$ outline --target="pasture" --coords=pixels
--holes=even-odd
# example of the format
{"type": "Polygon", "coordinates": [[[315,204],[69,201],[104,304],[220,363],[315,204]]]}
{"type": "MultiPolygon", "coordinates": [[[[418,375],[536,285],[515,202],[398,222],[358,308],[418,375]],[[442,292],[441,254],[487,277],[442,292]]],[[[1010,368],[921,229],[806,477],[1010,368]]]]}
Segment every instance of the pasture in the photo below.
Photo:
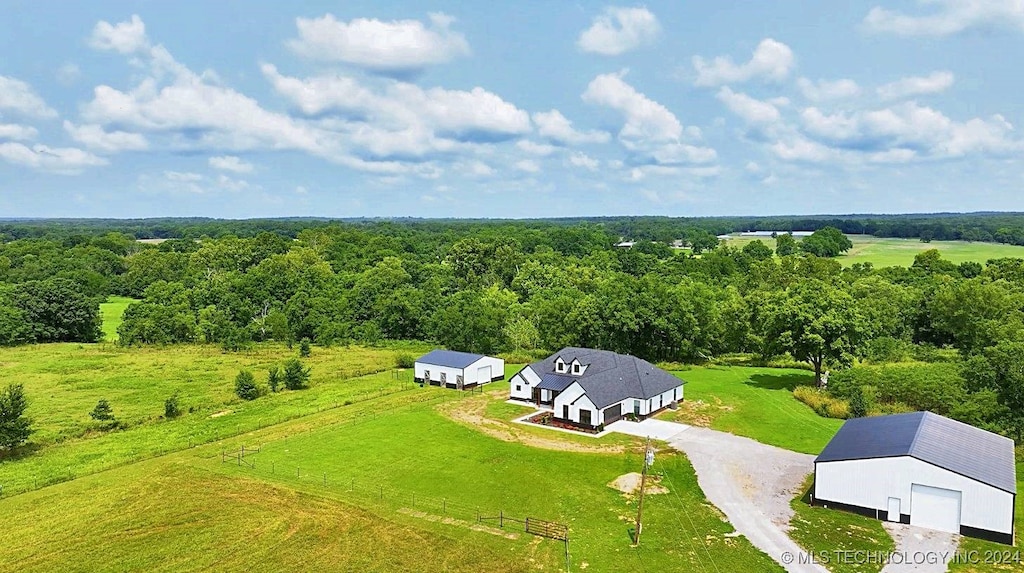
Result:
{"type": "Polygon", "coordinates": [[[121,325],[124,312],[131,303],[136,302],[136,299],[119,296],[111,296],[104,302],[100,304],[100,310],[102,321],[103,340],[107,342],[117,342],[117,329],[121,325]]]}
{"type": "MultiPolygon", "coordinates": [[[[967,261],[973,261],[983,264],[989,259],[1006,257],[1015,258],[1024,258],[1024,247],[1004,244],[960,241],[933,241],[925,244],[917,239],[881,238],[868,235],[847,235],[853,244],[853,248],[836,259],[845,266],[850,266],[856,263],[870,263],[875,267],[900,266],[909,267],[913,263],[915,255],[930,249],[937,249],[944,258],[958,264],[967,261]]],[[[756,239],[736,236],[723,242],[727,245],[740,248],[756,239]]],[[[775,240],[770,238],[760,238],[769,248],[775,249],[775,240]]]]}

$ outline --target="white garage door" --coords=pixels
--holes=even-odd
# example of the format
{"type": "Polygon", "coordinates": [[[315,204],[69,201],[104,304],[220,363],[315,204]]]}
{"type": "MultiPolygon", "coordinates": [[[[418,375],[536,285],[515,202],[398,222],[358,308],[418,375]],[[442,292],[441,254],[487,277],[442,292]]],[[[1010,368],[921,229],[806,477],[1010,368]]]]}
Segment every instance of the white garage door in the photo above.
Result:
{"type": "Polygon", "coordinates": [[[483,366],[478,368],[478,372],[477,383],[482,384],[490,382],[491,378],[491,366],[489,365],[487,366],[483,366]]]}
{"type": "Polygon", "coordinates": [[[943,531],[955,533],[960,533],[961,492],[916,484],[912,484],[911,506],[910,511],[911,517],[910,521],[912,525],[943,531]]]}

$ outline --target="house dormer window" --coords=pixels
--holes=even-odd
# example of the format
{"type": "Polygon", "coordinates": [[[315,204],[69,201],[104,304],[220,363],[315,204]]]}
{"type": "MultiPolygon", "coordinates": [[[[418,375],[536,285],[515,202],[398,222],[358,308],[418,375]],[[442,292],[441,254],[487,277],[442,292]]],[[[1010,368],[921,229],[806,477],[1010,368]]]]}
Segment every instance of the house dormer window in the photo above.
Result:
{"type": "Polygon", "coordinates": [[[567,366],[560,356],[555,362],[555,368],[556,372],[560,373],[564,373],[568,370],[567,366]]]}
{"type": "Polygon", "coordinates": [[[576,361],[574,361],[572,365],[572,372],[574,375],[578,375],[582,372],[582,368],[580,363],[576,361]]]}

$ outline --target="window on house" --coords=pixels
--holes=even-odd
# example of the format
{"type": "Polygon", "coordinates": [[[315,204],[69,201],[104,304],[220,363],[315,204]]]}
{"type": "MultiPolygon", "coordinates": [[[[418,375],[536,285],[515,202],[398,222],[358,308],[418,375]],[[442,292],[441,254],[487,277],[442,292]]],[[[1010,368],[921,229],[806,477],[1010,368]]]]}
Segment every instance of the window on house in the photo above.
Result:
{"type": "Polygon", "coordinates": [[[516,387],[515,387],[517,392],[521,391],[521,387],[520,385],[516,385],[516,387]]]}
{"type": "Polygon", "coordinates": [[[569,419],[569,406],[564,404],[563,409],[563,419],[569,419]]]}
{"type": "Polygon", "coordinates": [[[556,365],[556,372],[562,373],[566,371],[566,366],[564,362],[559,358],[556,362],[555,367],[556,365]]]}
{"type": "Polygon", "coordinates": [[[584,425],[591,426],[591,411],[586,409],[580,409],[580,423],[584,425]]]}
{"type": "Polygon", "coordinates": [[[572,367],[573,374],[579,374],[581,370],[581,365],[577,363],[573,365],[573,369],[572,367]]]}

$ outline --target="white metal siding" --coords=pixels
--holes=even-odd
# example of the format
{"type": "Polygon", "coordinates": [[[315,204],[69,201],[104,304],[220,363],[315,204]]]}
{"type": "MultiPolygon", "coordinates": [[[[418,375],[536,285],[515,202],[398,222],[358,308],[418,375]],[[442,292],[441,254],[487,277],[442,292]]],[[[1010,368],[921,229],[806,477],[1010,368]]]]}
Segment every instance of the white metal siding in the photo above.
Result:
{"type": "Polygon", "coordinates": [[[908,456],[901,457],[816,463],[815,498],[879,510],[886,514],[889,497],[900,498],[903,512],[913,514],[911,503],[911,488],[913,483],[962,492],[961,525],[1004,533],[1012,533],[1013,495],[1009,493],[908,456]]]}
{"type": "Polygon", "coordinates": [[[910,521],[911,525],[954,533],[960,533],[960,522],[962,499],[962,492],[953,490],[931,487],[912,483],[910,521]]]}
{"type": "Polygon", "coordinates": [[[429,372],[430,380],[438,383],[442,377],[440,375],[443,371],[446,375],[446,384],[456,384],[456,376],[463,374],[463,370],[455,368],[416,362],[414,366],[415,377],[419,379],[424,378],[424,372],[429,372]]]}

